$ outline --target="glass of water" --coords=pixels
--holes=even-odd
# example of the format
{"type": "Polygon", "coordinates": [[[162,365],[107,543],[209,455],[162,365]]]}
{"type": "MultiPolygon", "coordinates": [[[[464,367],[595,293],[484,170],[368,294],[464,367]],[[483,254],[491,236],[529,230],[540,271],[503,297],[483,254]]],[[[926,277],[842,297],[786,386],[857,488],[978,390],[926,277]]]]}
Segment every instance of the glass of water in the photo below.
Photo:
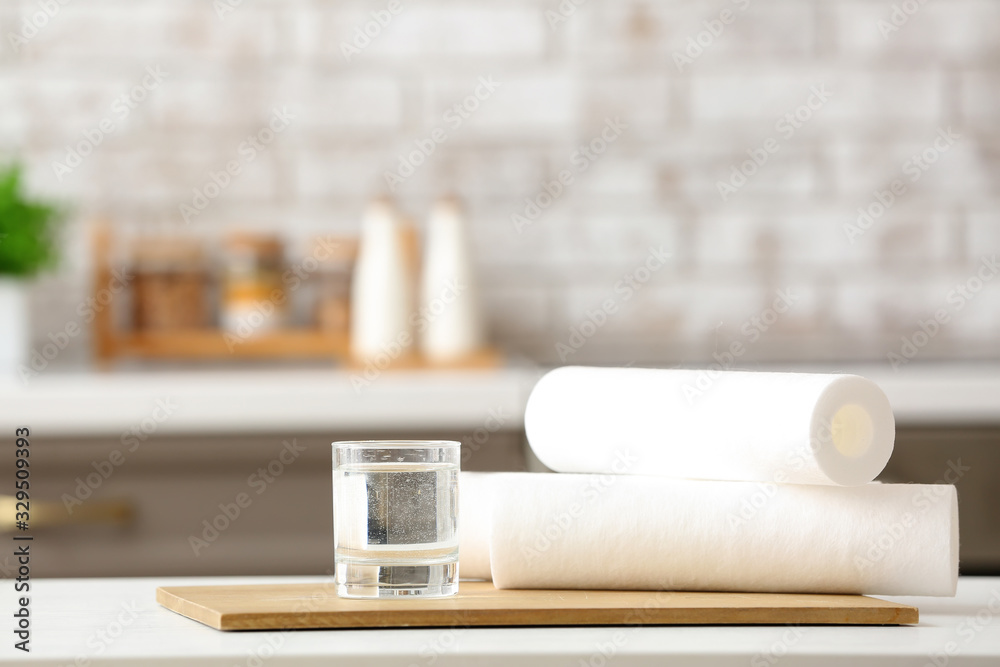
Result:
{"type": "Polygon", "coordinates": [[[333,443],[333,512],[337,591],[343,597],[384,598],[409,596],[442,597],[458,592],[458,482],[460,463],[460,443],[453,441],[349,441],[333,443]]]}

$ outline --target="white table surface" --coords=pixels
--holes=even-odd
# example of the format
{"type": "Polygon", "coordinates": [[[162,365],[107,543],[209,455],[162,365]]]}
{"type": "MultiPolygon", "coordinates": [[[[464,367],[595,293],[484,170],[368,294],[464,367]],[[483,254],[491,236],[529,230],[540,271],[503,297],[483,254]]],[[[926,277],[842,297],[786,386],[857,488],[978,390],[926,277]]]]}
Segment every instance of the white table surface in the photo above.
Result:
{"type": "MultiPolygon", "coordinates": [[[[347,630],[223,633],[158,607],[153,595],[158,586],[285,582],[289,583],[326,582],[322,577],[260,577],[250,578],[41,579],[32,581],[32,653],[14,651],[12,633],[5,628],[0,662],[7,664],[55,665],[157,665],[273,667],[327,665],[369,665],[435,667],[458,665],[594,665],[734,665],[759,667],[807,665],[811,667],[836,665],[990,666],[1000,665],[1000,578],[962,578],[956,598],[886,598],[920,607],[919,626],[861,627],[785,626],[623,627],[347,630]],[[279,646],[272,655],[270,645],[279,646]]],[[[2,607],[5,627],[10,629],[14,603],[11,582],[5,580],[2,607]]]]}
{"type": "MultiPolygon", "coordinates": [[[[178,407],[158,428],[158,433],[174,435],[405,430],[409,429],[470,431],[481,426],[491,410],[503,412],[503,430],[521,430],[527,396],[544,369],[525,366],[479,371],[388,371],[356,391],[350,371],[331,369],[136,370],[99,373],[90,371],[41,373],[26,385],[15,378],[0,378],[0,433],[27,424],[45,436],[120,436],[122,432],[150,417],[158,400],[168,399],[178,407]]],[[[744,370],[790,370],[802,372],[844,372],[864,375],[879,384],[889,397],[898,425],[1000,425],[1000,364],[919,364],[914,362],[895,371],[886,364],[792,365],[755,365],[744,370]]]]}

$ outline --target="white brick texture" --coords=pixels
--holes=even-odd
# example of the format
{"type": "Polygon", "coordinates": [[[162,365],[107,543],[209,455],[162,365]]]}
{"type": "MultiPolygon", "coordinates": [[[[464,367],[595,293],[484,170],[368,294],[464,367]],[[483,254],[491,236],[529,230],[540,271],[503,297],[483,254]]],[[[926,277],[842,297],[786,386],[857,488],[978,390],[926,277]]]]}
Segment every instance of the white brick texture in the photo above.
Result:
{"type": "MultiPolygon", "coordinates": [[[[48,17],[37,0],[0,0],[0,161],[24,160],[32,190],[73,205],[71,261],[36,288],[37,340],[73,314],[64,286],[82,284],[84,223],[100,214],[131,234],[178,224],[178,207],[230,160],[241,160],[241,172],[184,231],[213,238],[231,227],[279,230],[299,244],[312,234],[351,232],[368,198],[391,192],[384,175],[441,129],[432,150],[392,194],[420,227],[434,197],[454,192],[465,200],[488,318],[499,345],[547,361],[559,361],[555,346],[655,245],[671,252],[670,262],[571,361],[699,363],[741,337],[740,324],[769,305],[778,289],[792,287],[804,296],[740,359],[883,359],[986,254],[1000,253],[1000,76],[999,3],[989,0],[915,3],[838,0],[671,1],[425,0],[256,0],[220,13],[208,0],[68,0],[48,17]],[[242,141],[266,127],[276,107],[294,115],[290,125],[250,162],[238,151],[242,141]],[[116,122],[72,172],[60,178],[52,167],[108,117],[116,122]],[[115,100],[141,82],[149,66],[169,73],[121,118],[115,100]],[[573,182],[547,200],[544,188],[568,170],[573,182]],[[511,220],[534,206],[539,210],[524,227],[511,220]],[[905,192],[883,199],[894,179],[905,181],[905,192]],[[942,150],[941,130],[959,137],[942,150]]],[[[996,280],[921,354],[928,359],[1000,353],[1000,279],[996,280]]]]}

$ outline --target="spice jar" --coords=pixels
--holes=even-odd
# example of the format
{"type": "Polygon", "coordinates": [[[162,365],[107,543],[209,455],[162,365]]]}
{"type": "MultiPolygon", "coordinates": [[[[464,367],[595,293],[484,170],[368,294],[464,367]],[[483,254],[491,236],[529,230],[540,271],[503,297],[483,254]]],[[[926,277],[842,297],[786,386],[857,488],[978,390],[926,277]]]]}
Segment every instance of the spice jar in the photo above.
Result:
{"type": "Polygon", "coordinates": [[[220,324],[222,328],[243,337],[279,329],[285,324],[287,308],[287,298],[282,280],[284,268],[284,246],[280,239],[273,236],[244,233],[234,233],[227,237],[225,244],[225,262],[221,287],[220,310],[220,324]]]}
{"type": "Polygon", "coordinates": [[[138,331],[171,331],[204,328],[208,322],[207,291],[208,277],[202,245],[197,241],[189,239],[166,238],[136,240],[132,248],[132,257],[134,277],[132,302],[133,326],[138,331]]]}
{"type": "Polygon", "coordinates": [[[318,287],[313,318],[318,328],[329,335],[346,337],[349,333],[351,277],[357,250],[357,239],[330,236],[314,239],[311,257],[318,259],[318,287]]]}

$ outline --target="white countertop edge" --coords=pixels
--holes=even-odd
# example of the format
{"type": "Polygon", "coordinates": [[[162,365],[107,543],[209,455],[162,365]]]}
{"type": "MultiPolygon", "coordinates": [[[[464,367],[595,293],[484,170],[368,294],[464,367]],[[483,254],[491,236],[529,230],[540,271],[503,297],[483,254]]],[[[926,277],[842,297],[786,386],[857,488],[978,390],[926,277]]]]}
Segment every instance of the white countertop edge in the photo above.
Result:
{"type": "Polygon", "coordinates": [[[522,427],[524,404],[536,375],[525,370],[502,369],[486,371],[393,371],[364,382],[353,372],[328,370],[167,371],[148,373],[86,373],[54,375],[34,379],[27,387],[0,384],[0,429],[10,430],[25,423],[50,436],[89,436],[118,435],[153,419],[158,435],[341,431],[444,430],[471,431],[500,414],[503,430],[518,430],[522,427]]]}

